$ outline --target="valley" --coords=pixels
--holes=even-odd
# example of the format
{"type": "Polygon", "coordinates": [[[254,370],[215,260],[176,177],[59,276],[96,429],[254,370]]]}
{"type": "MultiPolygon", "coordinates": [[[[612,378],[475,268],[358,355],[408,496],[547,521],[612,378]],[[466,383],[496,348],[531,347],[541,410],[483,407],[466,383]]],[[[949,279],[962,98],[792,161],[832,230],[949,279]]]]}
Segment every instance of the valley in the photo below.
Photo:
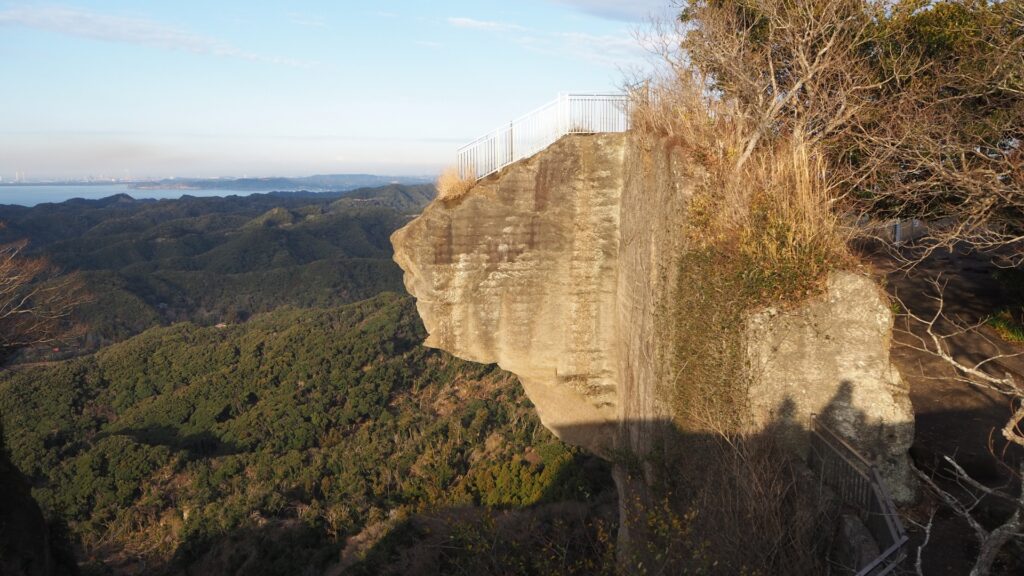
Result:
{"type": "MultiPolygon", "coordinates": [[[[308,194],[139,202],[122,197],[60,205],[46,212],[22,211],[3,232],[10,237],[29,236],[33,251],[78,274],[90,298],[72,317],[83,329],[63,345],[26,351],[0,377],[0,408],[10,460],[23,472],[51,523],[66,527],[67,541],[85,574],[294,574],[296,566],[315,574],[344,562],[355,571],[363,554],[403,523],[460,508],[482,520],[495,510],[593,499],[611,487],[608,467],[557,440],[540,424],[514,377],[491,366],[472,364],[420,345],[426,335],[392,259],[388,236],[433,196],[430,187],[391,186],[336,196],[308,194]]],[[[590,531],[599,523],[588,505],[577,505],[575,530],[590,531]]],[[[387,553],[376,552],[377,562],[389,563],[387,553]]],[[[472,553],[459,562],[479,561],[472,553]]]]}

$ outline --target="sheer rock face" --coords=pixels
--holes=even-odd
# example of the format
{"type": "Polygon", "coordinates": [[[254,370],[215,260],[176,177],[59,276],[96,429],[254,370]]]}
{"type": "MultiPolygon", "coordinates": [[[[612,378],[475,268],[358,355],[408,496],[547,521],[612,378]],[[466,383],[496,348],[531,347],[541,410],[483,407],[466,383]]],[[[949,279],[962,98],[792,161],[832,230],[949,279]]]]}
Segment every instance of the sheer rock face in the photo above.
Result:
{"type": "MultiPolygon", "coordinates": [[[[670,379],[662,366],[673,331],[663,314],[674,287],[693,175],[667,143],[644,146],[623,134],[567,137],[541,153],[477,184],[464,198],[449,202],[438,200],[392,237],[397,260],[429,334],[426,344],[475,362],[494,363],[518,375],[545,425],[564,440],[606,456],[623,449],[643,457],[658,449],[660,435],[673,424],[660,394],[670,379]]],[[[831,425],[878,462],[900,500],[912,493],[906,453],[912,439],[913,417],[906,391],[888,356],[892,318],[884,298],[869,279],[850,272],[833,275],[825,294],[785,313],[771,310],[751,315],[747,337],[749,357],[757,383],[751,388],[751,423],[755,431],[784,418],[796,432],[795,451],[806,449],[806,426],[811,413],[824,413],[831,425]]],[[[634,478],[616,469],[620,495],[634,494],[652,481],[652,470],[634,478]]]]}
{"type": "Polygon", "coordinates": [[[478,183],[466,197],[453,202],[435,201],[414,221],[394,234],[395,259],[405,271],[406,288],[416,297],[418,310],[429,334],[426,345],[446,350],[464,359],[497,365],[518,375],[545,425],[565,440],[604,455],[610,446],[617,404],[615,338],[616,257],[619,246],[619,200],[623,185],[624,134],[564,138],[543,153],[478,183]]]}

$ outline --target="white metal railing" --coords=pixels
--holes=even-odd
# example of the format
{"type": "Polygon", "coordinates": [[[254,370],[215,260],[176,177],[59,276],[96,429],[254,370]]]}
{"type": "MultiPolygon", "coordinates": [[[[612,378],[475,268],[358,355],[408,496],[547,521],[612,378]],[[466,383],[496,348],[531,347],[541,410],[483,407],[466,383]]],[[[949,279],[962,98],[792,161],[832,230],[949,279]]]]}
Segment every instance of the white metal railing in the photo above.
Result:
{"type": "Polygon", "coordinates": [[[623,132],[629,128],[629,97],[625,94],[561,94],[557,99],[458,149],[457,154],[457,166],[460,177],[467,179],[478,179],[494,173],[508,165],[542,151],[564,135],[580,133],[623,132]]]}

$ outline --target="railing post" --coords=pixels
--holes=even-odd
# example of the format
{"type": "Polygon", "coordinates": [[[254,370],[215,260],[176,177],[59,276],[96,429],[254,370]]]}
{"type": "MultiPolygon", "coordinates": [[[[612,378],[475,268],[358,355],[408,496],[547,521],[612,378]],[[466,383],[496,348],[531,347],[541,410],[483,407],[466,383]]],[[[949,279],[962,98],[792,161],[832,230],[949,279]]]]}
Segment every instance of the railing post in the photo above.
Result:
{"type": "Polygon", "coordinates": [[[558,137],[560,137],[568,133],[570,120],[570,94],[561,94],[558,106],[559,110],[559,114],[561,122],[559,126],[558,137]]]}
{"type": "Polygon", "coordinates": [[[571,133],[572,129],[572,95],[566,94],[563,102],[564,112],[564,117],[565,121],[560,135],[565,135],[571,133]]]}
{"type": "Polygon", "coordinates": [[[563,93],[559,93],[555,108],[556,120],[555,136],[557,137],[564,133],[564,125],[565,121],[564,108],[564,101],[567,95],[563,93]]]}

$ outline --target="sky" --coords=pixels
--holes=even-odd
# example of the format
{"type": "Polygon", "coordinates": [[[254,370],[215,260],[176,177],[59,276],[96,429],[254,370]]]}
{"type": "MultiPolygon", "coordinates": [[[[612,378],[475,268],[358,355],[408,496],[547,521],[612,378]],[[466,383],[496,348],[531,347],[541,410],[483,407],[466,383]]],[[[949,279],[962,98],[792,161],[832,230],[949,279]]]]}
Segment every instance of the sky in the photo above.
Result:
{"type": "Polygon", "coordinates": [[[667,14],[672,0],[457,0],[303,1],[78,1],[47,3],[0,0],[0,177],[2,181],[82,178],[249,177],[361,172],[400,175],[431,175],[453,162],[456,147],[568,91],[618,91],[628,71],[644,66],[645,56],[632,34],[650,15],[667,14]]]}

